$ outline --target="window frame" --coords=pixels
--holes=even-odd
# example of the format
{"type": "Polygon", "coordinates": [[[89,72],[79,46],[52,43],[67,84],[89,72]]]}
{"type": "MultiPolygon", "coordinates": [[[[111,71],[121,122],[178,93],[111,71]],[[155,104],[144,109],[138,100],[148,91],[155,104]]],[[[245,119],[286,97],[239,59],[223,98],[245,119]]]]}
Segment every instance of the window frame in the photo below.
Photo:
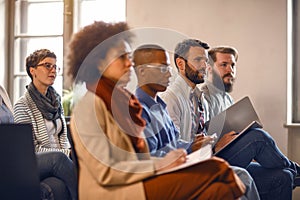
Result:
{"type": "MultiPolygon", "coordinates": [[[[33,34],[20,34],[16,35],[15,28],[16,12],[15,1],[3,0],[5,3],[5,32],[3,31],[4,36],[5,34],[5,47],[6,51],[3,53],[5,66],[3,71],[5,72],[4,79],[4,84],[11,98],[13,104],[18,100],[13,95],[17,92],[14,91],[15,85],[15,77],[28,77],[26,72],[19,73],[15,71],[14,66],[19,63],[15,63],[15,57],[16,53],[15,46],[15,39],[20,38],[48,37],[62,37],[63,57],[58,59],[62,60],[62,65],[63,70],[61,74],[63,78],[62,89],[71,89],[72,83],[64,67],[66,64],[66,56],[67,46],[69,42],[74,31],[78,30],[80,28],[82,13],[80,13],[82,4],[85,0],[76,1],[78,0],[47,0],[49,2],[63,2],[63,30],[62,34],[57,35],[53,34],[31,35],[33,34]]],[[[47,1],[45,0],[34,0],[34,3],[44,3],[47,1]]],[[[125,22],[126,20],[126,0],[124,0],[125,4],[124,11],[125,22]]],[[[97,0],[95,3],[99,3],[97,0]]]]}
{"type": "Polygon", "coordinates": [[[300,32],[300,0],[287,0],[287,68],[287,125],[290,126],[295,126],[293,125],[300,126],[300,85],[299,87],[300,81],[299,77],[300,69],[300,37],[298,36],[300,32]]]}

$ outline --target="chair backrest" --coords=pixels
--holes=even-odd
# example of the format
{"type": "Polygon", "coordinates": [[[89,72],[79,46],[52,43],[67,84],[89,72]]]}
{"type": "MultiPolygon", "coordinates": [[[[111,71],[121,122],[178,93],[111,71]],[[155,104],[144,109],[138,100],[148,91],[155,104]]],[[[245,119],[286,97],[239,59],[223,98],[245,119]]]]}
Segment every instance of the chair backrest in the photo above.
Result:
{"type": "Polygon", "coordinates": [[[71,158],[75,166],[75,171],[77,175],[78,178],[79,169],[79,166],[77,157],[76,152],[74,147],[74,143],[72,137],[70,127],[70,118],[66,118],[67,126],[67,133],[68,139],[70,143],[71,147],[71,158]]]}
{"type": "Polygon", "coordinates": [[[40,186],[36,158],[34,150],[32,130],[32,126],[28,124],[0,124],[0,155],[1,159],[0,170],[0,199],[10,199],[14,200],[21,199],[40,199],[40,186]]]}

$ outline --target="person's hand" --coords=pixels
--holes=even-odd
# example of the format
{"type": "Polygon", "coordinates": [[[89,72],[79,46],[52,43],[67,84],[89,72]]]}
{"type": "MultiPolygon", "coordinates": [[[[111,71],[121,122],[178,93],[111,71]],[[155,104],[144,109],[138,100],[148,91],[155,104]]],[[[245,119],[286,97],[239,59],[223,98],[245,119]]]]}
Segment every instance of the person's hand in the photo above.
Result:
{"type": "Polygon", "coordinates": [[[222,148],[229,142],[233,139],[238,136],[238,133],[234,132],[236,131],[231,131],[231,132],[224,134],[225,135],[221,138],[220,139],[216,144],[214,148],[215,152],[219,151],[222,148]]]}
{"type": "Polygon", "coordinates": [[[215,141],[216,137],[214,136],[207,136],[202,133],[201,134],[197,134],[192,144],[192,151],[195,151],[208,144],[212,144],[215,141]]]}
{"type": "Polygon", "coordinates": [[[185,163],[187,159],[187,153],[185,149],[175,149],[177,150],[170,151],[166,156],[159,160],[156,160],[155,163],[155,168],[157,172],[166,170],[177,166],[183,164],[181,163],[185,163]]]}

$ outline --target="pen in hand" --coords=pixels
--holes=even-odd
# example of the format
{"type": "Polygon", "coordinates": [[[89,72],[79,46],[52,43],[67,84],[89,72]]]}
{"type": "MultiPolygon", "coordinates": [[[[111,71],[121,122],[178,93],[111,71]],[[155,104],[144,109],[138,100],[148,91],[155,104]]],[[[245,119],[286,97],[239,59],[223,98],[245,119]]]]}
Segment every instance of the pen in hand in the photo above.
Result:
{"type": "MultiPolygon", "coordinates": [[[[166,143],[165,146],[167,146],[170,150],[174,151],[178,151],[179,150],[170,143],[166,143]]],[[[185,161],[189,158],[187,157],[186,156],[187,153],[185,149],[183,150],[185,151],[184,158],[185,161]]]]}

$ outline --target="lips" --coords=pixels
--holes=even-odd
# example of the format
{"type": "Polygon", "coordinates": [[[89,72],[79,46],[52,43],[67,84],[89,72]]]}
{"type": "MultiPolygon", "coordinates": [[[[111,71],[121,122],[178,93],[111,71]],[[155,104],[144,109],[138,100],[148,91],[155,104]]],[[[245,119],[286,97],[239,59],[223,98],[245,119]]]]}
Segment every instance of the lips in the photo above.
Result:
{"type": "Polygon", "coordinates": [[[234,77],[230,75],[227,75],[223,77],[223,80],[226,82],[233,82],[234,81],[234,77]]]}
{"type": "Polygon", "coordinates": [[[198,72],[204,75],[206,75],[206,69],[199,69],[198,72]]]}
{"type": "Polygon", "coordinates": [[[48,76],[49,78],[54,79],[57,77],[54,75],[52,76],[48,76]]]}

